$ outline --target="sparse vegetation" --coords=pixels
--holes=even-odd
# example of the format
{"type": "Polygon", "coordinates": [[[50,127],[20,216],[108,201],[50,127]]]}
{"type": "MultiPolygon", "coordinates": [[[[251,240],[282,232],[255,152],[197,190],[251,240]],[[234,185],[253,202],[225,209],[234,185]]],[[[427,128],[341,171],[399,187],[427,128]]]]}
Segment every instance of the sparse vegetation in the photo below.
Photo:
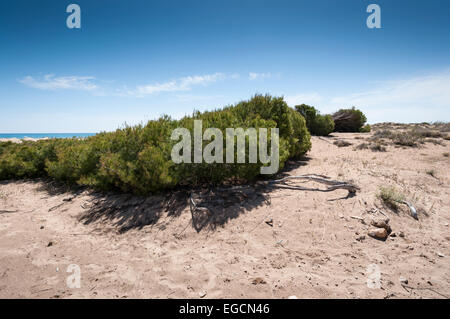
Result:
{"type": "Polygon", "coordinates": [[[349,142],[344,140],[336,140],[333,144],[339,147],[346,147],[351,145],[353,144],[349,142]]]}
{"type": "Polygon", "coordinates": [[[404,200],[405,200],[405,196],[399,192],[398,192],[396,188],[391,186],[387,187],[381,186],[377,195],[378,198],[388,207],[394,210],[398,210],[398,203],[404,200]]]}
{"type": "Polygon", "coordinates": [[[306,122],[309,132],[313,135],[322,136],[326,136],[333,132],[334,128],[334,121],[330,115],[321,115],[314,107],[304,104],[295,106],[295,109],[305,118],[306,122]]]}
{"type": "Polygon", "coordinates": [[[384,152],[388,151],[387,150],[386,147],[382,145],[379,141],[375,141],[377,142],[363,143],[359,144],[356,148],[358,150],[369,149],[373,151],[384,152]]]}
{"type": "Polygon", "coordinates": [[[450,132],[450,122],[435,122],[434,125],[435,128],[441,132],[450,132]]]}
{"type": "Polygon", "coordinates": [[[416,127],[411,130],[411,134],[419,137],[426,138],[442,138],[443,136],[444,135],[440,132],[435,130],[423,128],[421,127],[416,127]]]}
{"type": "Polygon", "coordinates": [[[391,130],[383,129],[375,132],[375,133],[371,139],[373,141],[378,141],[381,139],[388,139],[392,141],[395,145],[412,147],[416,147],[423,143],[423,139],[419,136],[411,133],[411,131],[392,132],[391,130]]]}
{"type": "Polygon", "coordinates": [[[423,142],[421,138],[415,135],[410,132],[397,132],[399,133],[394,133],[391,137],[392,141],[397,145],[411,147],[417,147],[423,142]]]}

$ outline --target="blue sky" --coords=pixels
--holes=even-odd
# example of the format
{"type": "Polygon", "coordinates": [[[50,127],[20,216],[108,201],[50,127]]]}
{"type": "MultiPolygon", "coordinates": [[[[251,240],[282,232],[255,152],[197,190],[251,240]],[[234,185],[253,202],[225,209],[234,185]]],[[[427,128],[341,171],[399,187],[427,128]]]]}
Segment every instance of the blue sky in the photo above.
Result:
{"type": "Polygon", "coordinates": [[[282,94],[291,106],[303,103],[315,105],[323,114],[354,105],[363,110],[371,123],[383,121],[412,122],[450,120],[450,2],[446,0],[374,0],[256,1],[252,0],[116,1],[83,0],[33,1],[16,0],[0,2],[0,133],[35,132],[95,132],[115,129],[126,123],[135,124],[167,114],[177,118],[193,111],[211,109],[235,103],[258,93],[282,94]],[[81,29],[68,29],[66,25],[66,6],[76,2],[81,8],[81,29]],[[370,29],[366,27],[367,5],[377,3],[381,9],[381,29],[370,29]]]}

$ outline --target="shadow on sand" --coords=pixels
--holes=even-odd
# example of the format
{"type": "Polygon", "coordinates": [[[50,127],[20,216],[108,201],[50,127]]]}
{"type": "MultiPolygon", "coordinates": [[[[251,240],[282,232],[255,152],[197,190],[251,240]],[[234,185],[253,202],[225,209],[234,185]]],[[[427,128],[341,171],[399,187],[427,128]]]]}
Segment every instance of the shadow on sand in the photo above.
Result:
{"type": "MultiPolygon", "coordinates": [[[[166,215],[170,217],[177,217],[186,209],[190,210],[192,217],[192,226],[199,232],[204,229],[213,230],[224,225],[230,220],[236,218],[241,214],[264,205],[270,205],[270,194],[274,189],[269,186],[262,186],[259,181],[244,186],[244,191],[239,185],[235,191],[233,187],[225,188],[177,189],[161,194],[146,196],[139,196],[109,192],[99,192],[89,191],[89,201],[82,207],[86,209],[79,218],[85,225],[100,221],[107,222],[116,228],[120,234],[132,229],[140,229],[146,226],[156,224],[162,215],[166,215]],[[196,209],[193,209],[191,197],[194,193],[201,200],[196,200],[196,209]]],[[[73,199],[88,189],[80,187],[76,188],[66,186],[53,181],[45,181],[39,184],[39,190],[44,191],[51,195],[66,194],[73,199]]],[[[290,171],[307,164],[310,159],[309,157],[303,157],[295,161],[286,162],[285,168],[276,176],[280,178],[289,175],[290,171]]]]}

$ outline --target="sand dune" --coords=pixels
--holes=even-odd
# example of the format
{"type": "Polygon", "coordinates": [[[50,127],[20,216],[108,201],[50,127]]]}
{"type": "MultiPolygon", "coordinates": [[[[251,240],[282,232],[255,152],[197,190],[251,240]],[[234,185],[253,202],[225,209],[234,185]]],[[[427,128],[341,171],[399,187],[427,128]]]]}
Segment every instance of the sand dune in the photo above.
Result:
{"type": "MultiPolygon", "coordinates": [[[[84,190],[80,192],[65,192],[54,184],[42,181],[13,181],[0,183],[0,298],[59,298],[89,297],[124,298],[287,298],[294,295],[300,298],[444,298],[450,296],[449,228],[450,218],[450,174],[449,141],[438,144],[427,143],[418,148],[387,147],[387,152],[376,152],[369,149],[355,150],[370,134],[338,134],[330,138],[312,137],[313,146],[307,157],[291,164],[284,173],[291,175],[315,173],[341,180],[352,180],[362,189],[353,197],[347,197],[347,191],[322,192],[276,189],[265,195],[256,194],[221,210],[214,219],[207,220],[197,231],[193,226],[187,198],[182,194],[163,195],[141,198],[115,194],[105,195],[84,190]],[[413,202],[419,212],[419,220],[413,219],[406,205],[400,205],[398,212],[393,212],[376,197],[379,186],[394,186],[413,202]],[[389,217],[392,232],[385,242],[368,237],[371,219],[385,217],[380,211],[389,217]],[[66,284],[69,264],[79,265],[81,272],[81,288],[69,288],[66,284]],[[367,283],[374,276],[374,268],[380,271],[380,287],[369,287],[367,283]],[[349,141],[352,145],[340,148],[332,143],[337,139],[349,141]]],[[[303,181],[302,186],[323,186],[303,181]]]]}

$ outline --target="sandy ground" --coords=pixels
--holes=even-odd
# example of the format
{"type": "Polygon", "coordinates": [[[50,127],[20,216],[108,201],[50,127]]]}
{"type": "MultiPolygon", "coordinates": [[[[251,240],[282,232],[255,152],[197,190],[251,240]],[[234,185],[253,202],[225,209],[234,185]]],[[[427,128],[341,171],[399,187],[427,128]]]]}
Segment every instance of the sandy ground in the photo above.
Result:
{"type": "MultiPolygon", "coordinates": [[[[450,296],[450,251],[449,247],[450,199],[450,158],[442,154],[450,151],[449,140],[442,145],[426,144],[420,148],[397,148],[389,145],[387,153],[354,149],[368,134],[336,134],[327,140],[314,137],[312,151],[302,160],[291,164],[287,174],[294,175],[314,173],[341,180],[353,180],[361,189],[355,197],[346,198],[346,189],[327,193],[281,189],[270,192],[270,202],[257,196],[224,208],[217,223],[194,228],[188,203],[183,196],[156,196],[143,199],[124,195],[106,195],[90,192],[63,192],[52,184],[40,181],[4,182],[0,184],[0,298],[285,298],[294,295],[300,298],[445,298],[450,296]],[[412,219],[406,206],[395,213],[383,205],[376,195],[380,186],[394,185],[419,208],[419,220],[412,219]],[[371,218],[384,217],[373,209],[377,208],[389,216],[394,236],[382,241],[366,236],[371,218]],[[65,281],[76,273],[66,271],[72,263],[80,268],[81,288],[70,288],[65,281]],[[340,148],[329,142],[336,138],[345,139],[354,145],[340,148]],[[379,286],[366,284],[373,278],[379,286]],[[434,169],[434,177],[425,172],[434,169]],[[409,281],[401,283],[400,276],[409,281]],[[272,218],[272,225],[265,223],[272,218]]],[[[303,185],[323,187],[309,182],[303,185]]]]}

